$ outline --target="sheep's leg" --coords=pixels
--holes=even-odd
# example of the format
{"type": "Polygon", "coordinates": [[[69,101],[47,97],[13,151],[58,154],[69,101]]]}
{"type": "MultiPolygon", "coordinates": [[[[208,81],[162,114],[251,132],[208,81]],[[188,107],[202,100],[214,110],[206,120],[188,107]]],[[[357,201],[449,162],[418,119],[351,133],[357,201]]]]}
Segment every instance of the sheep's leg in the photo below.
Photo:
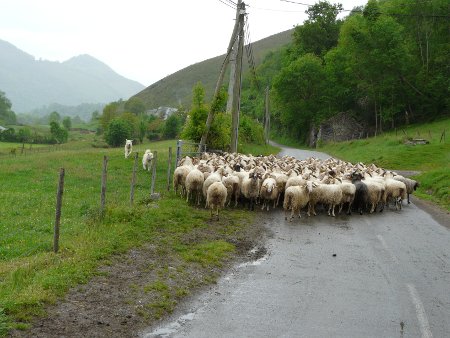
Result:
{"type": "Polygon", "coordinates": [[[347,211],[347,215],[351,215],[351,211],[352,203],[349,202],[348,210],[347,211]]]}
{"type": "Polygon", "coordinates": [[[332,217],[335,217],[335,213],[334,208],[335,210],[335,206],[333,203],[332,208],[332,217]]]}
{"type": "Polygon", "coordinates": [[[264,210],[266,206],[266,200],[264,199],[263,201],[261,210],[264,210]]]}
{"type": "Polygon", "coordinates": [[[189,203],[189,198],[190,192],[188,189],[187,194],[186,203],[189,203]]]}
{"type": "Polygon", "coordinates": [[[407,193],[407,203],[410,204],[410,195],[411,194],[407,193]]]}
{"type": "Polygon", "coordinates": [[[276,200],[274,200],[273,207],[273,209],[275,209],[277,205],[276,202],[276,200]]]}
{"type": "Polygon", "coordinates": [[[290,221],[291,223],[294,217],[295,213],[294,207],[291,208],[291,214],[289,222],[290,221]]]}

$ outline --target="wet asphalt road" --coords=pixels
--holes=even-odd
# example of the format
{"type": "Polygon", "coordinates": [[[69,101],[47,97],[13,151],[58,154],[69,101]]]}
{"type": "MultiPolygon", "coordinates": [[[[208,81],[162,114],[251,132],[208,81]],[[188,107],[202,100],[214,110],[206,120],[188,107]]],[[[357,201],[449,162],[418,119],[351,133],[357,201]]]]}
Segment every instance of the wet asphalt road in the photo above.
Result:
{"type": "MultiPolygon", "coordinates": [[[[257,261],[236,266],[213,287],[186,303],[170,318],[158,327],[149,329],[143,337],[388,337],[450,337],[450,230],[435,221],[431,216],[414,205],[405,205],[401,211],[389,210],[378,214],[329,217],[323,213],[309,219],[303,212],[302,219],[296,219],[291,223],[285,221],[281,211],[272,211],[262,215],[262,226],[268,227],[270,235],[265,244],[268,254],[257,261]]],[[[285,148],[282,153],[302,158],[313,156],[323,158],[330,157],[323,154],[285,148]]]]}

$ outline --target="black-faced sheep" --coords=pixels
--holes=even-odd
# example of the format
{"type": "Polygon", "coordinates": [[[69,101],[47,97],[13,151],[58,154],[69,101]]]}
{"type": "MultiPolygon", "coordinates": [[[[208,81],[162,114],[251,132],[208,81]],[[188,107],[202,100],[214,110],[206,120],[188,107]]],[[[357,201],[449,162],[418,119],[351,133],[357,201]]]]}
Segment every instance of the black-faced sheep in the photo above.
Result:
{"type": "Polygon", "coordinates": [[[404,183],[406,187],[407,199],[407,203],[410,204],[410,194],[412,194],[420,185],[421,184],[417,181],[413,179],[407,178],[401,175],[395,175],[393,178],[404,183]]]}
{"type": "Polygon", "coordinates": [[[243,179],[241,190],[242,194],[249,202],[249,210],[254,210],[254,205],[256,201],[259,196],[260,186],[261,175],[259,173],[251,172],[247,177],[243,179]]]}

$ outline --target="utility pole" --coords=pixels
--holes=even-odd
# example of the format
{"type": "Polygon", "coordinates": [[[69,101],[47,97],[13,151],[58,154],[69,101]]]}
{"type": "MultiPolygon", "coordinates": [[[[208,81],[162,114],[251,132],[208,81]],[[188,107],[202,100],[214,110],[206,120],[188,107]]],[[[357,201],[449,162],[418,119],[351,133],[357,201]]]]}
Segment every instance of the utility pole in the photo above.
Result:
{"type": "Polygon", "coordinates": [[[270,120],[269,101],[269,88],[267,85],[265,92],[265,107],[264,126],[264,131],[265,143],[268,144],[270,135],[270,120]]]}
{"type": "Polygon", "coordinates": [[[240,103],[242,71],[243,48],[244,46],[244,30],[245,8],[245,2],[240,5],[239,23],[239,27],[238,44],[236,60],[236,69],[234,78],[233,89],[232,110],[231,108],[232,119],[231,142],[231,152],[237,152],[238,148],[238,131],[239,123],[240,103]]]}
{"type": "Polygon", "coordinates": [[[216,101],[218,97],[223,80],[226,68],[229,62],[232,51],[238,36],[241,21],[243,21],[245,14],[245,5],[242,0],[238,0],[237,7],[235,23],[229,44],[227,49],[227,53],[223,62],[216,85],[214,94],[211,106],[211,109],[208,114],[205,131],[202,135],[198,150],[199,152],[203,151],[213,119],[215,113],[213,110],[216,101]]]}

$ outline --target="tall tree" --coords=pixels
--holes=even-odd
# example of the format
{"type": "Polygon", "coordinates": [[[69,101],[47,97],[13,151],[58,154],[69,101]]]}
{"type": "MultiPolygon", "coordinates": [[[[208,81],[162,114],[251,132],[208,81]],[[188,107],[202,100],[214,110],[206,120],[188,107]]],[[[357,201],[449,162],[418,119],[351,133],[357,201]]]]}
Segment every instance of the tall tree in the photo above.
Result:
{"type": "Polygon", "coordinates": [[[342,4],[331,4],[327,1],[319,1],[319,2],[309,7],[306,11],[308,18],[303,24],[295,28],[293,36],[294,45],[298,48],[300,54],[312,53],[319,57],[323,57],[325,53],[337,44],[340,26],[342,22],[337,20],[337,16],[342,9],[342,4]]]}

